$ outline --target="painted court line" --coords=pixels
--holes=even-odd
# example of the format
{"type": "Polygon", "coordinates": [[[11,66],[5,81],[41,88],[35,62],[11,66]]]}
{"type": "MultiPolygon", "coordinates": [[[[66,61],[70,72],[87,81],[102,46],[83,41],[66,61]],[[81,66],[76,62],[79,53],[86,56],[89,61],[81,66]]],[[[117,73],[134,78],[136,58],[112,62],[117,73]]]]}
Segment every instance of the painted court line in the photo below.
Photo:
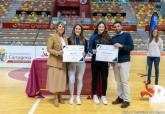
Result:
{"type": "Polygon", "coordinates": [[[29,114],[33,114],[38,105],[41,100],[41,98],[38,98],[33,105],[31,109],[28,113],[29,114]]]}

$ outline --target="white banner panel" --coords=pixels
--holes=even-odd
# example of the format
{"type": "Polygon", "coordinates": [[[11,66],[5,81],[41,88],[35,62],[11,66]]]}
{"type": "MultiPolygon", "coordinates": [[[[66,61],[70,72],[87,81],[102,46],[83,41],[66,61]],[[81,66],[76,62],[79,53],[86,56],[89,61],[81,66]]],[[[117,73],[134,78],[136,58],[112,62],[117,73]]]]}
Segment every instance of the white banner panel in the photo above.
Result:
{"type": "Polygon", "coordinates": [[[31,65],[32,60],[37,57],[47,57],[47,55],[46,46],[12,46],[6,45],[8,46],[0,46],[0,67],[30,67],[31,65]]]}
{"type": "Polygon", "coordinates": [[[47,46],[35,46],[35,58],[47,58],[49,54],[48,54],[47,50],[47,46]]]}

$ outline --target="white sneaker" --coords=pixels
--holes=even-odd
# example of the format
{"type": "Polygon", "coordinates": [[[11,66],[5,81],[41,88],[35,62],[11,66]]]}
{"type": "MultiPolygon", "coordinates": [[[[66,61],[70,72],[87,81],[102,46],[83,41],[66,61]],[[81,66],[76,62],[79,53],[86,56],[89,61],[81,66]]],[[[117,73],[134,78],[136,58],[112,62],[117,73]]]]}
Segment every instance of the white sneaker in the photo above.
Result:
{"type": "Polygon", "coordinates": [[[93,100],[95,104],[99,104],[100,102],[97,96],[98,95],[93,95],[93,100]]]}
{"type": "Polygon", "coordinates": [[[69,101],[70,105],[73,105],[74,101],[74,96],[71,96],[69,101]]]}
{"type": "Polygon", "coordinates": [[[76,97],[77,105],[81,105],[81,101],[80,96],[78,96],[76,97]]]}
{"type": "Polygon", "coordinates": [[[105,105],[109,104],[108,103],[106,96],[102,96],[101,99],[103,104],[105,105]]]}

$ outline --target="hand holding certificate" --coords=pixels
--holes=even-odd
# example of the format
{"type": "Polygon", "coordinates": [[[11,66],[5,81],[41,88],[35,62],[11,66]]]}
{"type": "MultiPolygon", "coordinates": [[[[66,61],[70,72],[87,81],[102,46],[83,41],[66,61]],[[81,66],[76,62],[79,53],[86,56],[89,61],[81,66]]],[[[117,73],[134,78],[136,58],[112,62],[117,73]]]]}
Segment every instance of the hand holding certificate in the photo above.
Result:
{"type": "Polygon", "coordinates": [[[83,54],[84,50],[84,46],[80,45],[66,45],[63,49],[63,53],[64,51],[63,56],[63,62],[83,62],[84,60],[83,54]]]}
{"type": "Polygon", "coordinates": [[[96,51],[97,49],[96,54],[96,61],[100,61],[113,62],[117,62],[118,60],[118,48],[117,48],[112,45],[103,45],[99,44],[98,43],[97,47],[96,51]]]}

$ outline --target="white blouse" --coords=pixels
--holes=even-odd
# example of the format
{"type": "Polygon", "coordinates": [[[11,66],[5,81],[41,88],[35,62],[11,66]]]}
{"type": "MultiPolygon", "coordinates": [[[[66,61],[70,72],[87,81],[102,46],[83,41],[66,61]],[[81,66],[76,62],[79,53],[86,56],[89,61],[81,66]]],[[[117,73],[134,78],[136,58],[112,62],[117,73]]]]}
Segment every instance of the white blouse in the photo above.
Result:
{"type": "Polygon", "coordinates": [[[158,42],[155,42],[155,40],[152,40],[149,44],[149,42],[148,40],[149,45],[148,43],[148,51],[147,55],[153,57],[160,57],[161,53],[161,52],[163,49],[163,41],[160,37],[158,42]]]}
{"type": "Polygon", "coordinates": [[[62,36],[61,39],[62,48],[64,48],[66,45],[64,40],[62,36]]]}

